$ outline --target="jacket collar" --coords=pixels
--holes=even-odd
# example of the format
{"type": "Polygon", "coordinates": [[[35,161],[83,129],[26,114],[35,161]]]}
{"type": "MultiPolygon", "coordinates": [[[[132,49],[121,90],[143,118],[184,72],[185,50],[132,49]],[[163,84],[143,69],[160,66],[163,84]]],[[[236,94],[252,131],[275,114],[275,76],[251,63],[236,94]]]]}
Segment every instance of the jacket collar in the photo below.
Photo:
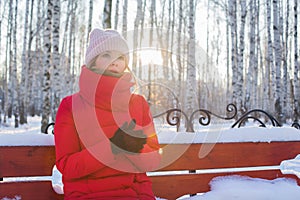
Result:
{"type": "Polygon", "coordinates": [[[120,77],[116,77],[99,74],[95,73],[90,70],[85,66],[83,66],[82,69],[79,80],[79,90],[80,88],[79,94],[90,104],[96,107],[107,110],[118,111],[128,110],[129,103],[131,94],[130,89],[134,84],[132,81],[132,77],[130,73],[125,73],[120,77]]]}

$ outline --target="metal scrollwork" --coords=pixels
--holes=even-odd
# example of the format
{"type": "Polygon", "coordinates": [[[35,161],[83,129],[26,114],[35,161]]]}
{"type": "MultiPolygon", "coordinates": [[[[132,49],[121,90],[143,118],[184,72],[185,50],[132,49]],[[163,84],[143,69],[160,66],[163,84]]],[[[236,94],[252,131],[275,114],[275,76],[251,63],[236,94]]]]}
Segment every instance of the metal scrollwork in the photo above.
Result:
{"type": "Polygon", "coordinates": [[[265,111],[263,110],[258,109],[255,109],[251,110],[242,115],[231,127],[234,128],[236,126],[238,126],[239,129],[248,119],[252,119],[260,124],[261,127],[266,127],[266,124],[260,120],[260,119],[253,115],[251,115],[257,113],[262,114],[271,122],[274,127],[281,127],[282,125],[271,115],[265,111]]]}
{"type": "MultiPolygon", "coordinates": [[[[208,110],[202,109],[198,109],[192,112],[189,117],[183,110],[177,108],[173,108],[165,111],[159,114],[153,116],[153,118],[157,118],[166,115],[166,120],[169,125],[177,127],[177,131],[179,130],[182,117],[185,121],[186,132],[194,132],[194,121],[197,113],[199,116],[198,123],[203,126],[208,126],[211,122],[212,115],[213,116],[220,119],[226,120],[230,120],[234,119],[237,115],[237,107],[233,104],[228,104],[226,108],[227,114],[226,116],[221,116],[214,113],[208,110]]],[[[265,117],[268,123],[269,121],[273,127],[281,127],[282,125],[271,115],[265,111],[259,109],[255,109],[249,111],[244,114],[238,119],[235,121],[231,128],[235,128],[235,127],[239,128],[244,125],[249,119],[254,121],[258,123],[260,127],[266,127],[266,123],[265,123],[260,119],[256,116],[265,117]]],[[[47,125],[45,132],[47,134],[49,134],[49,129],[50,131],[52,127],[52,134],[54,134],[54,127],[55,123],[53,122],[47,125]]],[[[300,124],[295,120],[291,126],[300,130],[300,124]]]]}
{"type": "Polygon", "coordinates": [[[164,112],[154,116],[154,118],[156,118],[164,115],[167,114],[166,119],[168,124],[172,126],[177,126],[177,128],[180,124],[180,119],[182,115],[184,116],[185,120],[186,131],[189,132],[194,132],[194,126],[193,122],[195,118],[195,116],[198,112],[200,114],[199,121],[198,119],[199,124],[203,126],[207,126],[209,125],[211,121],[211,117],[214,116],[218,118],[226,120],[230,120],[234,118],[235,117],[237,113],[237,109],[235,105],[234,104],[231,104],[227,105],[226,110],[230,114],[230,116],[224,117],[221,116],[211,112],[211,111],[203,109],[200,109],[193,111],[191,115],[189,116],[183,111],[180,109],[170,109],[164,112]]]}
{"type": "Polygon", "coordinates": [[[51,123],[49,123],[46,128],[45,131],[46,134],[49,134],[49,130],[52,126],[52,134],[54,134],[54,127],[55,123],[53,122],[51,123]]]}
{"type": "Polygon", "coordinates": [[[296,120],[294,123],[293,121],[292,127],[293,127],[300,130],[300,125],[296,120]]]}

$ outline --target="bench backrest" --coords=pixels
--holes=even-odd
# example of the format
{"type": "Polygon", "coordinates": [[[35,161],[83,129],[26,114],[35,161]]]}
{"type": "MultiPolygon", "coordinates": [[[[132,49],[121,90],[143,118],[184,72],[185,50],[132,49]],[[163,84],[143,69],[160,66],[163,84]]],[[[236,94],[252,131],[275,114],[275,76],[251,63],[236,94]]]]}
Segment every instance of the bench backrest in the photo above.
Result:
{"type": "MultiPolygon", "coordinates": [[[[169,199],[175,199],[186,194],[194,194],[210,190],[209,183],[213,177],[235,174],[267,179],[274,179],[278,177],[289,177],[294,178],[300,183],[296,176],[281,174],[280,170],[272,168],[268,170],[249,171],[245,170],[233,172],[213,171],[202,171],[207,169],[235,168],[265,166],[276,166],[280,165],[281,161],[295,158],[300,152],[300,141],[290,141],[288,142],[270,142],[254,143],[250,142],[238,143],[197,144],[188,145],[186,144],[168,144],[162,145],[163,152],[162,167],[159,171],[170,171],[187,170],[191,171],[198,170],[203,170],[198,173],[182,174],[177,172],[173,174],[156,174],[151,177],[153,184],[153,191],[157,197],[169,199]],[[174,159],[174,155],[178,155],[178,159],[174,159]],[[199,158],[200,148],[202,153],[199,158]]],[[[51,176],[53,167],[55,162],[55,150],[54,146],[0,146],[0,177],[51,176]]],[[[42,199],[44,200],[63,199],[63,195],[59,195],[54,192],[50,180],[38,180],[34,181],[0,182],[0,199],[4,197],[12,198],[16,196],[21,196],[22,200],[31,199],[42,199]]]]}

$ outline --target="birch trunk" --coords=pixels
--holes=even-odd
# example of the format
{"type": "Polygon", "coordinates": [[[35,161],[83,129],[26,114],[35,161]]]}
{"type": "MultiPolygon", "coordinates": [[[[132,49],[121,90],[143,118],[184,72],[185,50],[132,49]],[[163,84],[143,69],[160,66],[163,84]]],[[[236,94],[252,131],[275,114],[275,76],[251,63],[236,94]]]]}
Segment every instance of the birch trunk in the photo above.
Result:
{"type": "Polygon", "coordinates": [[[28,31],[28,27],[29,7],[29,0],[26,0],[25,12],[24,23],[24,29],[23,42],[22,59],[21,57],[22,63],[22,75],[21,80],[22,84],[20,86],[20,111],[20,124],[24,124],[27,123],[27,114],[26,109],[27,111],[27,105],[26,107],[24,106],[29,104],[25,101],[27,101],[28,89],[28,64],[28,57],[27,52],[28,54],[27,45],[28,37],[27,39],[28,31]]]}
{"type": "MultiPolygon", "coordinates": [[[[31,109],[31,105],[35,105],[36,104],[32,102],[36,99],[32,98],[32,97],[36,95],[32,93],[39,93],[36,91],[32,91],[32,87],[34,83],[34,81],[37,81],[34,78],[34,74],[36,73],[33,69],[32,63],[33,61],[32,57],[36,56],[34,55],[32,55],[32,45],[34,36],[38,37],[36,36],[39,34],[35,33],[34,35],[33,30],[33,24],[34,6],[34,1],[35,0],[31,1],[31,5],[29,19],[29,31],[28,29],[29,34],[29,38],[27,50],[27,60],[28,58],[27,65],[28,69],[27,88],[27,93],[25,101],[26,103],[26,118],[28,114],[30,114],[31,109]]],[[[34,116],[36,114],[34,113],[30,116],[34,116]]],[[[42,70],[37,70],[40,71],[42,70]]]]}
{"type": "Polygon", "coordinates": [[[281,100],[282,93],[281,74],[281,63],[282,55],[281,57],[282,52],[282,48],[281,44],[280,33],[282,31],[279,22],[279,15],[278,17],[279,11],[278,4],[279,4],[277,0],[273,0],[273,29],[274,45],[275,65],[275,69],[273,72],[273,74],[275,70],[275,105],[275,110],[277,118],[281,123],[283,121],[282,104],[282,98],[281,100]]]}
{"type": "Polygon", "coordinates": [[[133,73],[137,73],[137,50],[136,52],[138,45],[138,39],[139,25],[141,21],[143,13],[142,12],[142,6],[143,2],[141,1],[137,1],[137,11],[134,23],[134,28],[133,45],[132,68],[133,73]]]}
{"type": "Polygon", "coordinates": [[[231,36],[231,55],[232,83],[232,92],[233,96],[232,97],[232,101],[237,107],[239,110],[241,107],[241,105],[239,101],[238,100],[238,95],[237,91],[238,87],[238,78],[237,59],[237,22],[236,5],[236,1],[234,0],[229,0],[229,16],[231,36]]]}
{"type": "Polygon", "coordinates": [[[12,81],[11,79],[12,85],[11,89],[12,93],[12,112],[14,116],[14,127],[17,128],[19,127],[19,100],[18,91],[19,89],[17,75],[17,35],[17,22],[18,4],[18,0],[16,0],[15,3],[14,22],[12,38],[13,36],[13,54],[11,64],[11,71],[12,81]]]}
{"type": "Polygon", "coordinates": [[[197,99],[195,94],[196,94],[195,88],[196,84],[196,71],[195,50],[195,9],[194,4],[195,4],[194,0],[190,0],[189,3],[189,12],[188,17],[189,23],[188,27],[189,33],[188,50],[187,71],[186,91],[185,98],[185,110],[188,115],[192,113],[195,108],[196,104],[193,102],[197,99]]]}
{"type": "Polygon", "coordinates": [[[104,29],[107,29],[112,27],[111,24],[111,20],[112,4],[112,0],[105,0],[105,2],[103,14],[103,20],[102,25],[104,29]]]}
{"type": "Polygon", "coordinates": [[[52,116],[52,120],[55,121],[56,115],[57,110],[60,102],[61,94],[61,80],[63,80],[60,73],[62,72],[60,65],[59,45],[60,35],[59,31],[60,29],[60,0],[53,0],[53,13],[52,40],[53,49],[52,54],[52,61],[53,73],[52,88],[53,92],[52,113],[51,111],[52,116]]]}
{"type": "Polygon", "coordinates": [[[70,27],[68,39],[69,41],[67,49],[68,53],[69,65],[68,67],[69,69],[68,73],[70,73],[70,80],[69,84],[71,89],[71,93],[73,93],[75,88],[75,81],[74,77],[75,71],[75,51],[75,39],[76,17],[76,13],[78,5],[78,2],[76,1],[72,1],[71,5],[70,16],[70,27]]]}
{"type": "Polygon", "coordinates": [[[298,54],[298,30],[297,32],[298,26],[298,15],[297,17],[298,11],[298,0],[294,0],[294,84],[294,114],[295,120],[297,123],[300,117],[300,84],[299,75],[300,77],[298,54]]]}
{"type": "MultiPolygon", "coordinates": [[[[61,54],[61,65],[64,66],[64,70],[65,76],[64,85],[65,83],[66,87],[62,88],[62,93],[65,94],[73,93],[72,78],[70,75],[71,67],[71,60],[70,47],[69,43],[70,41],[68,38],[69,29],[71,18],[73,15],[74,10],[73,1],[68,1],[67,9],[67,13],[65,21],[65,26],[63,32],[64,32],[62,41],[61,54]]],[[[89,19],[88,26],[91,30],[92,22],[92,12],[93,12],[91,7],[93,3],[90,2],[90,4],[89,19]]],[[[89,31],[87,34],[87,42],[88,44],[89,31]]]]}
{"type": "MultiPolygon", "coordinates": [[[[5,71],[4,73],[6,78],[5,91],[6,97],[4,105],[4,114],[3,123],[5,123],[7,122],[7,118],[11,118],[12,95],[11,88],[11,83],[12,85],[11,78],[11,69],[10,71],[12,56],[11,51],[12,53],[11,47],[12,39],[13,38],[9,37],[8,38],[6,41],[6,46],[5,65],[5,71]]],[[[13,14],[13,1],[11,0],[9,2],[8,14],[8,18],[7,35],[12,35],[13,14]]]]}
{"type": "Polygon", "coordinates": [[[245,104],[245,110],[250,110],[251,106],[253,103],[255,99],[254,95],[254,76],[256,62],[255,58],[256,58],[255,52],[256,38],[255,39],[256,31],[255,33],[256,27],[255,28],[256,24],[255,18],[256,16],[255,9],[256,5],[254,0],[250,0],[249,5],[250,3],[250,42],[249,40],[250,45],[249,60],[249,65],[247,70],[246,85],[245,104]]]}
{"type": "MultiPolygon", "coordinates": [[[[290,114],[289,109],[290,111],[289,106],[290,103],[288,102],[289,92],[290,85],[288,79],[289,81],[288,68],[287,63],[288,55],[289,49],[288,51],[289,32],[289,1],[286,1],[286,10],[285,29],[285,34],[284,36],[282,31],[282,35],[282,44],[283,48],[284,46],[283,59],[283,83],[282,82],[283,95],[282,104],[283,108],[283,112],[285,115],[285,119],[284,119],[285,121],[287,117],[291,117],[286,115],[290,114]]],[[[283,11],[284,6],[282,6],[281,24],[282,28],[284,26],[283,17],[283,11]]]]}
{"type": "Polygon", "coordinates": [[[93,0],[90,0],[89,3],[89,11],[88,26],[86,41],[86,44],[88,44],[89,38],[89,33],[91,32],[92,28],[93,11],[93,0]]]}
{"type": "Polygon", "coordinates": [[[273,65],[273,45],[271,31],[271,25],[272,27],[271,20],[271,5],[270,0],[267,0],[267,5],[266,3],[267,9],[267,38],[268,42],[267,51],[266,61],[264,85],[264,108],[267,110],[271,110],[271,107],[270,102],[274,99],[273,96],[271,84],[272,83],[270,71],[274,68],[273,65]]]}
{"type": "Polygon", "coordinates": [[[182,54],[183,53],[181,50],[182,43],[181,42],[182,38],[181,36],[182,30],[183,12],[182,4],[183,4],[182,0],[180,0],[179,3],[179,13],[178,20],[177,37],[177,42],[178,46],[176,48],[176,61],[178,68],[178,81],[176,84],[178,89],[177,96],[179,97],[181,96],[181,92],[182,74],[183,70],[182,69],[182,62],[181,58],[183,57],[182,54]]]}
{"type": "Polygon", "coordinates": [[[122,30],[123,36],[126,40],[127,38],[127,16],[128,4],[128,0],[124,0],[123,7],[123,15],[122,26],[122,30]]]}
{"type": "MultiPolygon", "coordinates": [[[[29,111],[30,115],[33,116],[36,114],[40,116],[42,108],[42,90],[39,88],[42,88],[43,75],[44,71],[43,66],[41,66],[41,63],[43,63],[43,54],[41,48],[42,50],[41,35],[42,31],[38,31],[36,32],[35,43],[35,52],[31,57],[31,62],[30,67],[32,71],[33,79],[32,77],[31,93],[33,97],[31,99],[29,111]]],[[[41,25],[43,20],[42,17],[41,6],[42,8],[41,2],[42,4],[41,0],[38,0],[37,3],[37,15],[36,13],[37,18],[37,22],[35,28],[37,30],[41,30],[41,25]]]]}
{"type": "Polygon", "coordinates": [[[49,122],[49,118],[51,113],[50,90],[51,82],[51,73],[50,75],[51,67],[51,30],[52,26],[51,22],[52,20],[53,0],[48,0],[47,10],[47,14],[45,24],[44,37],[43,35],[44,43],[44,56],[43,67],[44,65],[43,82],[42,86],[43,94],[43,98],[42,115],[41,128],[41,132],[44,133],[45,129],[49,122]]]}
{"type": "Polygon", "coordinates": [[[245,110],[244,111],[243,96],[243,86],[244,80],[243,76],[244,66],[244,59],[245,39],[245,27],[247,11],[246,10],[246,0],[242,0],[240,1],[241,13],[241,23],[240,32],[239,39],[240,37],[239,44],[238,64],[237,71],[237,77],[236,82],[237,80],[236,87],[237,107],[239,110],[239,115],[242,115],[245,110]]]}
{"type": "Polygon", "coordinates": [[[114,25],[114,29],[117,30],[118,28],[119,14],[119,0],[116,0],[115,7],[115,11],[114,20],[115,18],[114,25]]]}
{"type": "MultiPolygon", "coordinates": [[[[226,96],[227,102],[232,102],[232,100],[230,96],[230,92],[232,91],[230,81],[231,80],[230,77],[230,16],[229,18],[230,14],[228,8],[228,3],[226,3],[225,5],[226,7],[225,6],[226,15],[225,13],[226,19],[226,70],[226,83],[227,81],[226,88],[226,96]]],[[[207,47],[208,50],[209,47],[207,47]]],[[[208,33],[206,34],[209,35],[208,33]]],[[[210,36],[206,36],[208,37],[210,36]]],[[[208,44],[206,45],[208,46],[208,44]]],[[[209,3],[209,0],[208,1],[209,3]]],[[[207,59],[208,61],[208,58],[207,59]]]]}
{"type": "MultiPolygon", "coordinates": [[[[256,32],[257,36],[256,55],[256,62],[254,70],[255,71],[254,78],[254,85],[258,88],[258,78],[260,75],[260,82],[261,80],[264,72],[263,67],[263,57],[261,49],[261,37],[259,33],[260,33],[260,4],[259,0],[254,0],[254,2],[256,10],[256,32]],[[259,73],[257,72],[261,71],[261,73],[259,73]]],[[[262,103],[261,98],[263,95],[263,91],[262,87],[259,87],[259,91],[256,89],[253,90],[253,91],[256,95],[254,99],[254,103],[253,107],[255,108],[259,107],[263,108],[263,104],[262,103]]]]}
{"type": "MultiPolygon", "coordinates": [[[[0,106],[0,125],[2,122],[2,117],[4,106],[5,99],[4,92],[5,85],[6,79],[5,81],[6,77],[4,73],[5,71],[5,69],[4,69],[2,73],[2,88],[0,88],[1,97],[0,106]]],[[[2,47],[2,21],[3,19],[2,10],[0,10],[0,47],[2,47]]],[[[0,51],[0,58],[3,58],[2,51],[0,51]]],[[[0,1],[0,8],[2,8],[2,1],[0,1]]],[[[5,67],[6,69],[6,66],[4,66],[5,67]]]]}

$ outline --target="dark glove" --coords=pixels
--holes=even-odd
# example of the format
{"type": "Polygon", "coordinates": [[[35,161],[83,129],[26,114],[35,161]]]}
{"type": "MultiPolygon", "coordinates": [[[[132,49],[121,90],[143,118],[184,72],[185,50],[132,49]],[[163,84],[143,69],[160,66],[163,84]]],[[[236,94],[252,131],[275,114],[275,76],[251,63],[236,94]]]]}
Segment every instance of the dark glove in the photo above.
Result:
{"type": "Polygon", "coordinates": [[[116,146],[123,150],[128,152],[129,153],[139,153],[143,148],[146,143],[147,138],[145,134],[144,134],[142,130],[134,130],[136,124],[135,120],[132,120],[128,126],[128,122],[126,122],[116,131],[114,135],[110,140],[113,144],[112,145],[112,152],[115,154],[120,153],[119,149],[114,146],[116,146]]]}

